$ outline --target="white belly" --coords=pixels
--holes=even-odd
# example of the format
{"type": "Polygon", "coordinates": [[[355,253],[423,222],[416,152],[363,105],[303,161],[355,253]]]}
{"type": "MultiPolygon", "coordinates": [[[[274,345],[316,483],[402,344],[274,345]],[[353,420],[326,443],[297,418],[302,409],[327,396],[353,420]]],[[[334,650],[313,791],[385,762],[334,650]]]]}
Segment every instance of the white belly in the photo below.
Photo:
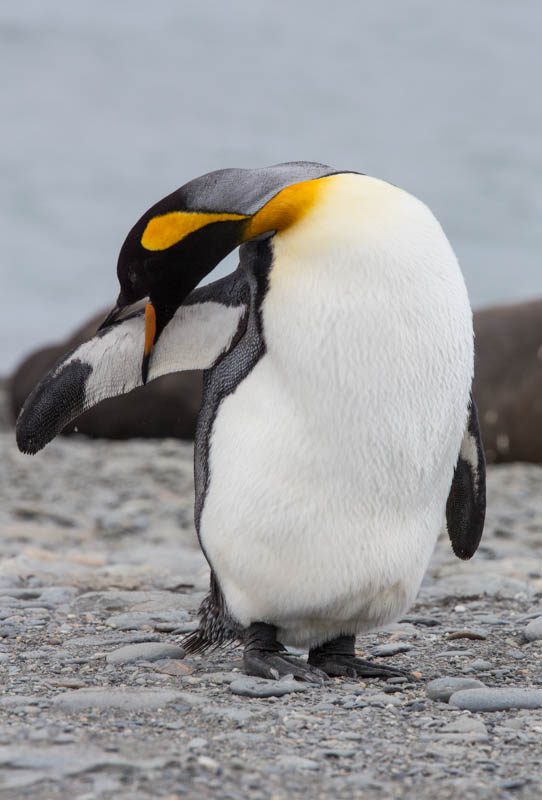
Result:
{"type": "Polygon", "coordinates": [[[284,644],[313,645],[343,633],[362,632],[398,618],[413,602],[443,522],[447,498],[465,424],[472,371],[472,330],[470,309],[459,270],[453,258],[440,271],[431,264],[417,264],[415,276],[360,274],[360,269],[342,284],[336,275],[314,265],[309,277],[293,270],[287,276],[272,274],[271,287],[264,302],[263,315],[267,352],[246,379],[220,405],[212,432],[209,454],[209,487],[201,518],[200,536],[231,613],[243,626],[259,620],[277,625],[284,644]]]}

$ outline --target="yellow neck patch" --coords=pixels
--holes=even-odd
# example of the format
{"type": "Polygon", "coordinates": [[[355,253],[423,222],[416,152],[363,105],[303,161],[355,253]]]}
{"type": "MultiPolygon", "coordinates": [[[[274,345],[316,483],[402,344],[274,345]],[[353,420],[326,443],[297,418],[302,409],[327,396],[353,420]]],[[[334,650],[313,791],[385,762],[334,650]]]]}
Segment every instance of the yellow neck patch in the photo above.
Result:
{"type": "Polygon", "coordinates": [[[322,188],[322,182],[327,178],[322,178],[296,183],[286,187],[277,194],[252,217],[246,227],[244,237],[245,241],[272,230],[279,232],[288,228],[311,209],[317,198],[322,188]]]}
{"type": "Polygon", "coordinates": [[[286,187],[279,192],[252,216],[233,213],[217,213],[176,211],[153,217],[148,223],[141,238],[141,243],[144,248],[151,251],[165,250],[179,242],[191,233],[214,222],[234,220],[247,220],[241,241],[247,241],[269,231],[282,231],[288,228],[309,211],[316,201],[326,177],[317,179],[296,183],[286,187]]]}
{"type": "Polygon", "coordinates": [[[142,246],[147,250],[156,251],[164,250],[176,244],[189,234],[211,223],[230,220],[244,220],[250,218],[246,216],[237,214],[175,211],[154,217],[148,222],[141,239],[142,246]]]}

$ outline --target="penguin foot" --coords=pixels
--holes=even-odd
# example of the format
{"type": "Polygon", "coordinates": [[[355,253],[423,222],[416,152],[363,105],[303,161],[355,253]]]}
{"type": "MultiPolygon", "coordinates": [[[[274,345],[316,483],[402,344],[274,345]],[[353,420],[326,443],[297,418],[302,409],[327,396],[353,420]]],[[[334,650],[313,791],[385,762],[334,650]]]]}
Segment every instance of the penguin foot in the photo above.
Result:
{"type": "Polygon", "coordinates": [[[328,676],[320,669],[286,654],[285,648],[276,638],[276,627],[265,623],[254,623],[246,630],[244,639],[245,643],[243,658],[245,671],[248,675],[277,680],[285,676],[290,675],[297,680],[318,684],[322,684],[328,680],[328,676]]]}
{"type": "Polygon", "coordinates": [[[309,651],[308,664],[323,670],[329,677],[373,678],[407,677],[411,680],[417,680],[409,671],[387,666],[358,658],[355,654],[355,635],[339,637],[309,651]]]}

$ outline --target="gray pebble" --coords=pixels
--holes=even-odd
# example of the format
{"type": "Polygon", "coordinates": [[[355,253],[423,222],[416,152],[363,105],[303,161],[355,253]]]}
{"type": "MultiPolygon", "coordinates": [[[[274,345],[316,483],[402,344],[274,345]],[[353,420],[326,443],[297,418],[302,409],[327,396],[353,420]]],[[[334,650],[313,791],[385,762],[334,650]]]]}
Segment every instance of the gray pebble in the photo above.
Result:
{"type": "Polygon", "coordinates": [[[461,716],[445,726],[441,729],[441,733],[477,733],[487,736],[488,732],[486,725],[481,721],[469,716],[461,716]]]}
{"type": "Polygon", "coordinates": [[[32,695],[12,694],[14,695],[4,695],[0,696],[0,707],[11,707],[19,705],[38,705],[43,698],[32,695]]]}
{"type": "Polygon", "coordinates": [[[413,624],[407,623],[398,622],[396,623],[392,623],[383,627],[381,630],[390,634],[397,633],[405,635],[419,636],[419,632],[413,624]]]}
{"type": "Polygon", "coordinates": [[[353,749],[339,748],[325,748],[317,753],[320,758],[322,756],[326,758],[352,758],[357,754],[357,750],[353,749]]]}
{"type": "Polygon", "coordinates": [[[206,748],[208,745],[208,740],[201,737],[197,737],[192,739],[188,743],[187,748],[190,750],[200,750],[206,748]]]}
{"type": "Polygon", "coordinates": [[[487,573],[474,575],[460,574],[447,577],[430,586],[422,587],[420,597],[435,600],[443,599],[448,597],[457,598],[479,597],[485,595],[491,597],[497,597],[507,599],[512,599],[519,595],[531,596],[532,592],[527,582],[510,577],[487,573]]]}
{"type": "Polygon", "coordinates": [[[386,644],[375,647],[371,652],[375,657],[388,657],[396,655],[400,653],[406,653],[412,649],[411,645],[404,643],[397,642],[395,643],[386,644]]]}
{"type": "Polygon", "coordinates": [[[531,621],[526,627],[524,632],[526,638],[530,641],[542,640],[542,616],[531,621]]]}
{"type": "Polygon", "coordinates": [[[208,716],[216,716],[231,721],[237,725],[242,726],[252,718],[252,712],[245,708],[241,708],[234,706],[228,706],[222,703],[220,704],[211,704],[207,703],[201,709],[202,713],[208,716]]]}
{"type": "Polygon", "coordinates": [[[466,656],[471,656],[475,655],[474,651],[465,649],[464,650],[458,649],[448,650],[440,652],[435,655],[436,658],[448,658],[466,656]]]}
{"type": "Polygon", "coordinates": [[[484,688],[486,684],[474,678],[452,677],[440,678],[430,681],[426,686],[426,693],[431,700],[448,702],[451,695],[462,690],[478,688],[484,688]]]}
{"type": "Polygon", "coordinates": [[[187,708],[203,700],[179,691],[164,689],[131,690],[117,689],[93,689],[81,689],[63,693],[55,697],[53,701],[54,705],[70,711],[77,711],[92,708],[106,709],[113,708],[134,711],[152,708],[160,708],[172,703],[189,702],[187,708]]]}
{"type": "Polygon", "coordinates": [[[542,708],[542,689],[518,688],[476,688],[454,692],[449,699],[450,705],[473,711],[496,711],[516,708],[535,709],[542,708]]]}
{"type": "Polygon", "coordinates": [[[153,642],[149,643],[135,644],[125,646],[117,649],[107,654],[106,661],[111,664],[127,664],[139,661],[155,661],[161,659],[182,659],[184,656],[184,651],[180,646],[159,642],[153,642]]]}
{"type": "Polygon", "coordinates": [[[279,681],[247,677],[243,677],[233,681],[230,685],[230,690],[235,694],[255,698],[278,697],[298,691],[305,691],[309,688],[309,684],[291,679],[283,679],[279,681]]]}
{"type": "Polygon", "coordinates": [[[106,620],[106,624],[119,630],[133,630],[140,629],[144,627],[153,627],[157,624],[165,624],[169,623],[177,627],[188,621],[188,614],[183,610],[176,611],[156,613],[141,612],[132,612],[116,614],[112,615],[106,620]]]}
{"type": "Polygon", "coordinates": [[[289,770],[296,770],[301,769],[315,771],[319,769],[319,764],[314,760],[292,755],[290,756],[280,756],[277,760],[277,766],[289,770]]]}
{"type": "Polygon", "coordinates": [[[54,606],[70,603],[77,594],[77,590],[73,587],[67,586],[52,586],[50,587],[46,587],[41,590],[40,597],[40,602],[48,603],[54,606]]]}
{"type": "Polygon", "coordinates": [[[383,706],[391,705],[396,706],[401,705],[401,700],[391,695],[383,693],[376,693],[378,694],[368,695],[358,698],[358,701],[363,701],[366,705],[373,706],[383,706]]]}
{"type": "Polygon", "coordinates": [[[500,783],[500,788],[505,791],[513,791],[522,788],[528,782],[528,778],[517,777],[510,780],[504,781],[500,783]]]}
{"type": "Polygon", "coordinates": [[[141,633],[123,634],[119,632],[115,634],[91,634],[83,636],[72,637],[67,643],[70,646],[82,647],[97,646],[103,646],[119,644],[127,645],[130,644],[138,644],[144,642],[160,642],[161,638],[159,634],[149,632],[141,633]]]}
{"type": "Polygon", "coordinates": [[[486,671],[492,669],[493,665],[492,663],[486,660],[482,659],[477,659],[470,663],[469,668],[476,672],[486,671]]]}
{"type": "Polygon", "coordinates": [[[136,611],[153,612],[169,612],[180,609],[184,610],[196,607],[200,598],[196,592],[187,595],[157,590],[145,591],[112,590],[103,592],[89,592],[79,596],[74,602],[74,612],[101,612],[105,611],[116,612],[127,611],[132,612],[136,611]]]}
{"type": "Polygon", "coordinates": [[[208,673],[201,677],[206,681],[213,683],[221,684],[223,683],[230,684],[241,677],[239,672],[215,672],[211,673],[208,673]]]}

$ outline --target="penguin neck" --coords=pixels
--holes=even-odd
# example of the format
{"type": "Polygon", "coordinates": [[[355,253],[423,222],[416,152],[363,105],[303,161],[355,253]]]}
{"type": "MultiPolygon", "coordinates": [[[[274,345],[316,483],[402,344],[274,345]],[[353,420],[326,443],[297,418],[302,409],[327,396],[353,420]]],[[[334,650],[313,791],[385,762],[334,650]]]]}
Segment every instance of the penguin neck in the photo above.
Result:
{"type": "Polygon", "coordinates": [[[359,174],[338,174],[322,179],[325,189],[320,192],[318,202],[290,228],[275,235],[272,240],[274,258],[270,276],[270,286],[279,290],[292,290],[304,283],[309,287],[316,281],[341,293],[381,286],[388,281],[408,282],[425,270],[433,274],[440,269],[458,268],[455,256],[438,222],[425,204],[406,192],[382,180],[359,174]]]}

